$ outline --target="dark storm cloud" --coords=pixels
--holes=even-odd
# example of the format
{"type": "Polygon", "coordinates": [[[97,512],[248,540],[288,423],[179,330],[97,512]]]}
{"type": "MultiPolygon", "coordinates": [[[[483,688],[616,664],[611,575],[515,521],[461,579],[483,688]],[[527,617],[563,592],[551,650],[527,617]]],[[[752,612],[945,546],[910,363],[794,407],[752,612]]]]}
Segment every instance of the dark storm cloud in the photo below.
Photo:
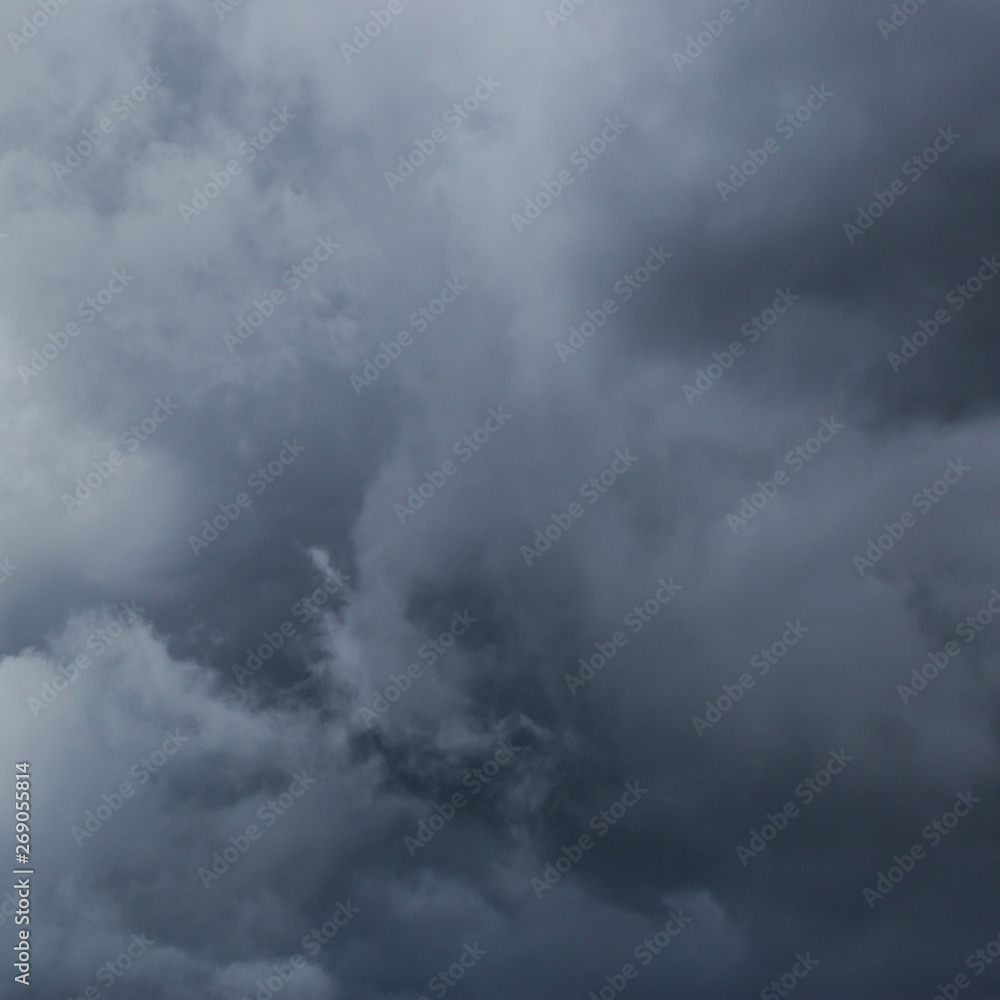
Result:
{"type": "MultiPolygon", "coordinates": [[[[4,59],[3,256],[2,679],[5,759],[33,762],[33,984],[47,995],[345,998],[655,996],[768,996],[769,983],[817,996],[930,997],[963,971],[985,997],[996,974],[975,952],[995,940],[997,723],[995,327],[996,172],[990,7],[920,5],[890,32],[893,5],[850,3],[818,9],[764,1],[682,5],[534,4],[320,8],[187,1],[163,5],[66,5],[4,59]]],[[[6,15],[10,32],[41,7],[24,3],[6,15]]]]}

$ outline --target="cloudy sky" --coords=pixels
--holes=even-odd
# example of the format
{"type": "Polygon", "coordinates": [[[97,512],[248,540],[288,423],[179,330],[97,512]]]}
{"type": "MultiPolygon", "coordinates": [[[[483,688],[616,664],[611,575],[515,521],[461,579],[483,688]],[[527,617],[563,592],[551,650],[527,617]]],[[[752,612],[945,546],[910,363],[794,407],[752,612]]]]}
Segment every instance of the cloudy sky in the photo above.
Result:
{"type": "Polygon", "coordinates": [[[0,820],[4,868],[15,869],[15,764],[30,764],[30,987],[14,982],[16,874],[0,884],[1,996],[135,1000],[502,1000],[803,997],[893,1000],[1000,996],[1000,798],[999,352],[1000,195],[995,70],[1000,13],[988,0],[793,4],[787,0],[554,2],[168,0],[16,0],[3,9],[0,120],[0,745],[11,786],[0,820]]]}

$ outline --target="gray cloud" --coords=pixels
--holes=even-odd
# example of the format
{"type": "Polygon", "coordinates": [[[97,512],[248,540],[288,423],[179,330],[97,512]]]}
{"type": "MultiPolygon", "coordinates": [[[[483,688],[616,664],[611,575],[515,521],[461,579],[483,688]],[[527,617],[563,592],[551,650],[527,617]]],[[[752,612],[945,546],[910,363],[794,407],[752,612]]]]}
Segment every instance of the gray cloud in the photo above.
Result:
{"type": "MultiPolygon", "coordinates": [[[[996,293],[982,263],[998,254],[991,7],[923,5],[889,33],[893,4],[800,8],[764,0],[719,5],[392,4],[373,26],[371,5],[115,4],[17,5],[4,32],[41,25],[2,60],[1,272],[0,679],[4,760],[31,762],[32,982],[45,996],[345,998],[655,996],[763,995],[806,955],[819,960],[799,987],[817,997],[929,997],[964,973],[979,996],[996,992],[996,972],[974,954],[995,939],[998,736],[996,490],[996,293]],[[880,193],[885,212],[850,237],[880,193]],[[960,795],[982,800],[947,825],[960,795]],[[959,138],[917,163],[941,133],[959,138]],[[629,784],[649,791],[617,808],[629,784]],[[521,749],[498,763],[500,740],[521,749]]],[[[13,948],[12,883],[0,890],[0,938],[13,948]]],[[[3,841],[13,844],[14,811],[3,811],[3,841]]]]}

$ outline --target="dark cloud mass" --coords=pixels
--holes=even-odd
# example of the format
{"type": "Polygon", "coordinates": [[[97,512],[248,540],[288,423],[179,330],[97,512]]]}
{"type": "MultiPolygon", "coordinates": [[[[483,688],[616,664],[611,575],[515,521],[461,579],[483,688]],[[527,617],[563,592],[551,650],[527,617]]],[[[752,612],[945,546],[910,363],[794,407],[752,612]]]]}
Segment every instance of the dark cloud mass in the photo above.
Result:
{"type": "Polygon", "coordinates": [[[0,420],[0,741],[10,783],[0,815],[4,867],[32,867],[27,898],[13,873],[0,880],[1,997],[143,1000],[610,1000],[695,999],[996,1000],[1000,995],[1000,622],[998,507],[1000,197],[995,74],[999,11],[985,0],[813,4],[509,0],[505,3],[17,0],[3,11],[0,68],[0,420]],[[30,763],[30,858],[17,857],[15,792],[18,762],[30,763]],[[15,980],[20,930],[30,929],[30,986],[15,980]]]}

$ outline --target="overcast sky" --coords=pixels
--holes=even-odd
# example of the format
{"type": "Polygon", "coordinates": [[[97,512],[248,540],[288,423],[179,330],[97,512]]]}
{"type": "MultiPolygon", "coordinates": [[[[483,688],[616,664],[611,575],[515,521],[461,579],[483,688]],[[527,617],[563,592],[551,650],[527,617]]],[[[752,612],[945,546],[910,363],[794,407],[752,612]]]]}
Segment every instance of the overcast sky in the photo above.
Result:
{"type": "MultiPolygon", "coordinates": [[[[14,983],[13,874],[0,884],[1,997],[246,1000],[613,1000],[773,998],[916,1000],[999,997],[1000,558],[998,488],[1000,261],[995,5],[983,0],[794,4],[786,0],[571,2],[169,0],[16,0],[4,8],[0,90],[0,744],[13,787],[15,762],[31,762],[31,987],[14,983]]],[[[0,813],[4,862],[14,842],[13,795],[0,813]]]]}

